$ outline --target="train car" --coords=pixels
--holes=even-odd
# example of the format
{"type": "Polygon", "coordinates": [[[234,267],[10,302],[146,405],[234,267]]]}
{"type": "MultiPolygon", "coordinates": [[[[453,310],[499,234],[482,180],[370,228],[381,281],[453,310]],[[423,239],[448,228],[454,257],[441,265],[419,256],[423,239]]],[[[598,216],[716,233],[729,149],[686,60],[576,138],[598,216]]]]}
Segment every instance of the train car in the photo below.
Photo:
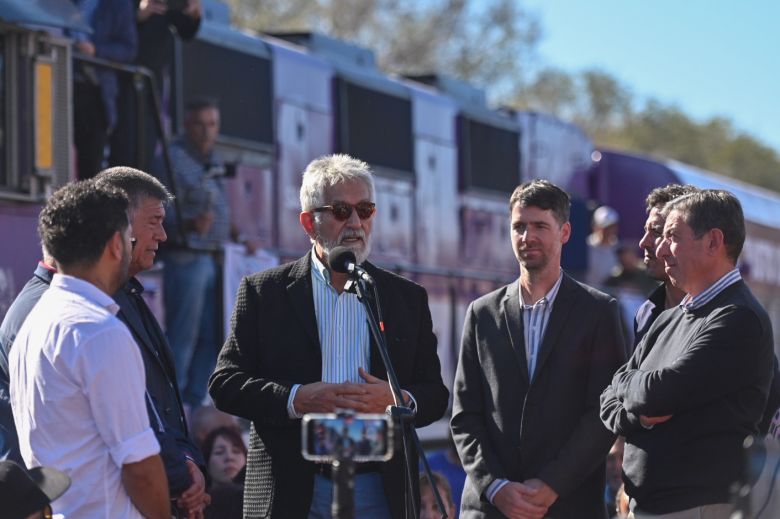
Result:
{"type": "MultiPolygon", "coordinates": [[[[236,164],[235,176],[226,180],[232,214],[243,235],[253,238],[277,262],[295,258],[311,247],[298,222],[301,173],[310,160],[327,153],[346,152],[368,162],[376,174],[377,204],[372,261],[420,282],[428,290],[445,382],[451,386],[466,306],[475,298],[515,278],[518,268],[509,242],[508,199],[513,189],[524,180],[541,176],[563,184],[589,155],[592,145],[580,129],[544,114],[490,109],[483,90],[445,76],[395,77],[380,72],[372,51],[315,33],[256,35],[231,27],[229,9],[220,2],[204,1],[205,15],[200,31],[191,42],[176,42],[163,85],[159,117],[172,136],[180,131],[184,105],[192,98],[206,96],[218,99],[223,119],[217,149],[227,161],[236,164]]],[[[27,279],[40,254],[35,225],[41,204],[52,190],[75,177],[71,122],[71,50],[69,40],[18,23],[0,26],[1,66],[5,67],[1,92],[3,135],[0,157],[4,166],[0,195],[0,238],[16,247],[0,252],[0,316],[27,279]]],[[[152,305],[163,322],[158,274],[145,272],[146,295],[157,296],[152,305]]],[[[442,440],[447,434],[446,420],[430,428],[423,436],[442,440]]],[[[224,308],[229,312],[234,295],[225,274],[224,308]]],[[[60,25],[78,24],[78,15],[71,12],[60,25]]],[[[584,245],[585,232],[577,238],[584,245]]]]}
{"type": "Polygon", "coordinates": [[[0,3],[0,241],[3,245],[0,257],[0,319],[4,314],[15,296],[30,277],[41,254],[36,229],[38,213],[45,198],[55,189],[72,179],[71,49],[69,41],[61,36],[62,29],[85,30],[75,7],[68,2],[49,0],[30,2],[23,0],[8,0],[0,3]]]}
{"type": "MultiPolygon", "coordinates": [[[[652,189],[672,183],[690,184],[702,188],[727,190],[735,194],[742,204],[745,217],[747,236],[740,262],[740,268],[744,277],[757,297],[767,310],[776,330],[780,328],[780,194],[672,160],[660,159],[610,150],[601,150],[594,153],[592,166],[573,177],[569,188],[584,197],[614,207],[621,216],[619,232],[621,239],[638,243],[642,235],[646,217],[644,199],[652,189]]],[[[775,335],[775,351],[780,355],[780,335],[775,335]]]]}

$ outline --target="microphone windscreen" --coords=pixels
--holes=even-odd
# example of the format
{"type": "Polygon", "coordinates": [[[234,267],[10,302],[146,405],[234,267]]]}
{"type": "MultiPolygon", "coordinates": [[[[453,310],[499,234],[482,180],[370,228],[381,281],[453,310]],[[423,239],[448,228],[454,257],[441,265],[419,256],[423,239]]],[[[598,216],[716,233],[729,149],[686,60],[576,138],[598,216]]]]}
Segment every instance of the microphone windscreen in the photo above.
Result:
{"type": "Polygon", "coordinates": [[[347,247],[337,246],[332,249],[329,254],[329,265],[332,271],[342,273],[348,273],[348,266],[350,263],[355,264],[357,263],[355,253],[347,247]]]}

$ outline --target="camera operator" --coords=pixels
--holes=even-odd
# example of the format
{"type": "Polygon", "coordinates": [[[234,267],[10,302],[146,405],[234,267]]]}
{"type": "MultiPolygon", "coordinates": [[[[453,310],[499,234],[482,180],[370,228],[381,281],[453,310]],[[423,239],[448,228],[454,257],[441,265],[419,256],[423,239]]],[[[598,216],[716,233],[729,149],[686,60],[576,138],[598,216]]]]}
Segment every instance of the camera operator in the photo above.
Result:
{"type": "MultiPolygon", "coordinates": [[[[222,246],[237,236],[238,232],[232,223],[224,176],[226,168],[221,158],[214,148],[220,127],[220,113],[215,101],[207,99],[196,99],[187,103],[184,122],[184,135],[173,142],[170,148],[170,156],[181,215],[172,210],[166,214],[166,228],[169,238],[164,253],[163,288],[168,338],[172,348],[183,402],[186,410],[192,410],[201,405],[206,395],[208,377],[215,366],[219,337],[217,322],[219,256],[222,246]],[[178,218],[187,236],[186,244],[181,241],[178,218]]],[[[256,244],[246,239],[244,243],[249,254],[254,252],[256,244]]]]}
{"type": "MultiPolygon", "coordinates": [[[[134,0],[138,39],[138,53],[134,63],[150,70],[153,74],[159,95],[164,81],[169,77],[175,37],[188,41],[195,37],[200,26],[203,11],[200,0],[134,0]]],[[[151,163],[159,137],[154,121],[151,104],[148,92],[144,104],[148,111],[144,121],[144,142],[137,142],[137,135],[136,94],[133,87],[133,80],[128,76],[123,76],[120,85],[119,111],[117,125],[112,140],[110,163],[114,165],[130,165],[147,170],[151,163]],[[136,146],[143,146],[143,164],[137,164],[136,146]]]]}

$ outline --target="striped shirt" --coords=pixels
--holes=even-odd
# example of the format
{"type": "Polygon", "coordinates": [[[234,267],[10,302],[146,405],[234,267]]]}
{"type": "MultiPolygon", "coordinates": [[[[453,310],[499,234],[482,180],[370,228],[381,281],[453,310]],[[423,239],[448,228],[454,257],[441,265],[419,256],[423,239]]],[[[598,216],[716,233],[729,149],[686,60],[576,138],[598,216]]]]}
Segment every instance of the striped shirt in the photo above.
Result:
{"type": "Polygon", "coordinates": [[[705,305],[713,299],[726,288],[742,279],[738,268],[735,268],[723,276],[709,287],[693,298],[689,293],[683,298],[679,305],[684,311],[689,312],[697,309],[705,305]]]}
{"type": "MultiPolygon", "coordinates": [[[[370,367],[370,340],[365,309],[355,294],[344,292],[339,294],[330,282],[330,272],[312,249],[311,257],[312,263],[311,273],[314,304],[322,355],[322,381],[332,383],[350,382],[355,383],[364,382],[357,371],[361,367],[368,372],[370,367]]],[[[288,415],[292,418],[299,418],[303,415],[296,412],[293,406],[295,395],[300,385],[295,385],[292,389],[287,405],[288,415]]]]}
{"type": "Polygon", "coordinates": [[[355,383],[364,382],[358,373],[359,366],[368,372],[370,364],[370,350],[369,333],[365,309],[355,294],[344,292],[339,294],[330,282],[330,272],[313,251],[311,271],[315,311],[322,353],[322,381],[332,383],[350,382],[355,383]]]}
{"type": "Polygon", "coordinates": [[[563,275],[562,270],[556,282],[546,295],[531,305],[524,304],[522,288],[519,284],[519,295],[523,318],[525,351],[528,367],[529,378],[533,380],[538,354],[552,310],[554,301],[561,284],[563,275]]]}
{"type": "MultiPolygon", "coordinates": [[[[530,305],[524,303],[521,284],[519,284],[519,296],[523,320],[525,350],[529,375],[529,379],[533,380],[539,350],[541,346],[553,307],[554,302],[560,287],[563,277],[562,270],[556,282],[544,297],[530,305]]],[[[500,489],[510,481],[504,479],[495,479],[488,487],[485,492],[487,498],[492,503],[495,496],[500,489]]]]}

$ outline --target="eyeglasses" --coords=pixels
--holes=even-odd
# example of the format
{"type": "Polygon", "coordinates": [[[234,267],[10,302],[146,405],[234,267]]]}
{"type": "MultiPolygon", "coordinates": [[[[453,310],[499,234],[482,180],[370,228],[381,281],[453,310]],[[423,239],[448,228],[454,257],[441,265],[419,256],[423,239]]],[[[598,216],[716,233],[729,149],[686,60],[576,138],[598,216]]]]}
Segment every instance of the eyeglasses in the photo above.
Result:
{"type": "Polygon", "coordinates": [[[376,208],[374,202],[362,201],[354,205],[341,201],[337,201],[330,205],[318,207],[313,209],[314,212],[330,211],[336,220],[341,221],[347,221],[351,216],[354,208],[358,215],[361,220],[365,220],[371,217],[375,212],[376,208]]]}
{"type": "Polygon", "coordinates": [[[137,238],[130,238],[131,246],[131,250],[134,249],[137,243],[137,238]]]}

